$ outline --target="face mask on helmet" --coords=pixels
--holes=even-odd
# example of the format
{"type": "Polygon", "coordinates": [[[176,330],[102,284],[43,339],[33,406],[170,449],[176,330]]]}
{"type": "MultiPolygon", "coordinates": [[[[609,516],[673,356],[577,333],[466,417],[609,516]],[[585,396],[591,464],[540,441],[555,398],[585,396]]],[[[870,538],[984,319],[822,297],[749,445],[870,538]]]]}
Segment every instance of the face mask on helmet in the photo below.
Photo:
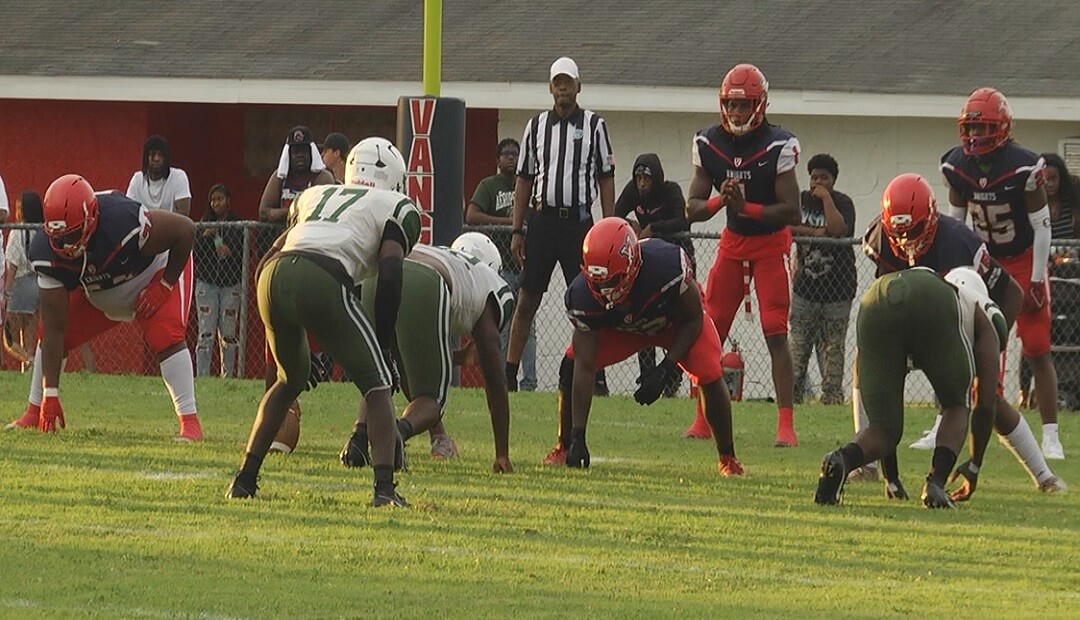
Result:
{"type": "Polygon", "coordinates": [[[43,200],[44,231],[53,250],[62,258],[73,259],[81,257],[85,252],[91,236],[95,232],[98,215],[98,202],[92,188],[87,181],[78,175],[70,174],[59,178],[50,185],[43,200]]]}
{"type": "Polygon", "coordinates": [[[741,135],[751,132],[764,122],[767,105],[768,83],[763,74],[756,66],[741,63],[729,71],[722,83],[719,95],[721,126],[728,132],[734,135],[741,135]]]}
{"type": "Polygon", "coordinates": [[[641,265],[641,250],[636,235],[628,223],[621,218],[612,217],[602,219],[587,233],[583,245],[583,258],[582,271],[587,281],[590,291],[597,300],[607,308],[623,303],[629,296],[641,265]]]}
{"type": "Polygon", "coordinates": [[[388,190],[399,191],[403,189],[406,167],[403,157],[397,148],[388,140],[376,137],[361,140],[349,153],[346,164],[346,184],[356,185],[388,190]]]}
{"type": "Polygon", "coordinates": [[[958,119],[959,138],[965,154],[971,156],[980,156],[989,154],[1008,142],[1011,137],[1011,110],[1005,97],[993,88],[980,88],[973,92],[966,102],[958,119]]]}
{"type": "Polygon", "coordinates": [[[908,262],[909,266],[914,266],[916,261],[929,251],[935,239],[938,220],[936,201],[932,188],[924,178],[918,175],[909,173],[898,176],[887,186],[882,198],[881,224],[891,250],[898,257],[908,262]]]}

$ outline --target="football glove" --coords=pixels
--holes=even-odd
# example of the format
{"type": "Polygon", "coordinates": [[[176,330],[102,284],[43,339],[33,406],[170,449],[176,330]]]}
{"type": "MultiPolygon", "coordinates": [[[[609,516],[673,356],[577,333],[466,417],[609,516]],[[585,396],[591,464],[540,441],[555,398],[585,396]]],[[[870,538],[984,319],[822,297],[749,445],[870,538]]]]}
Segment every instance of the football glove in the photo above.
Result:
{"type": "Polygon", "coordinates": [[[588,468],[590,464],[590,455],[585,440],[585,429],[573,429],[569,450],[567,451],[566,464],[568,467],[581,468],[588,468]]]}
{"type": "Polygon", "coordinates": [[[950,477],[949,483],[953,482],[962,476],[965,480],[960,487],[952,491],[950,495],[954,501],[965,501],[969,500],[976,490],[980,468],[978,467],[969,459],[959,466],[957,468],[950,477]]]}
{"type": "Polygon", "coordinates": [[[150,284],[139,293],[137,300],[135,311],[137,317],[144,320],[149,318],[156,314],[162,305],[171,297],[173,286],[167,283],[162,278],[150,284]]]}
{"type": "Polygon", "coordinates": [[[56,433],[58,424],[61,429],[66,428],[66,424],[62,407],[58,396],[46,396],[43,398],[39,420],[39,430],[43,432],[56,433]]]}
{"type": "Polygon", "coordinates": [[[668,383],[677,364],[665,358],[661,363],[639,377],[638,382],[640,386],[634,393],[635,400],[642,405],[650,405],[658,399],[668,383]]]}

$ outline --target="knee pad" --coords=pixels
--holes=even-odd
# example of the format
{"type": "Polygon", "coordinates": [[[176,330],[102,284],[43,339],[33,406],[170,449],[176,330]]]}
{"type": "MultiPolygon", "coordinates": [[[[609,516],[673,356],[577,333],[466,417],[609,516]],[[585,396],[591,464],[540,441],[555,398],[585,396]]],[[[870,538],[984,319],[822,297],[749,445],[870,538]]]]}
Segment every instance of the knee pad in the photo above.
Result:
{"type": "Polygon", "coordinates": [[[565,391],[569,394],[573,386],[574,364],[574,360],[565,355],[561,363],[559,373],[559,387],[560,391],[565,391]]]}

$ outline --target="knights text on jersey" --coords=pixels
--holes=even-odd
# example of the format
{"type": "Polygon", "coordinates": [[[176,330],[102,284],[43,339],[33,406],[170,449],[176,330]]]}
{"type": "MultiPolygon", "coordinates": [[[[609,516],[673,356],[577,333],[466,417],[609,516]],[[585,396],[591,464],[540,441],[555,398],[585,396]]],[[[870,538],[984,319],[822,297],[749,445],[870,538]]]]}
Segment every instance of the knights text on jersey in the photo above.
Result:
{"type": "Polygon", "coordinates": [[[421,244],[415,247],[408,260],[417,260],[422,256],[439,262],[449,279],[451,333],[459,337],[471,334],[477,322],[485,310],[488,298],[494,298],[497,307],[496,326],[500,331],[512,317],[515,301],[509,285],[489,266],[471,255],[442,246],[433,247],[421,244]]]}
{"type": "Polygon", "coordinates": [[[999,258],[1020,255],[1033,245],[1034,236],[1025,205],[1025,193],[1042,187],[1045,163],[1041,156],[1010,141],[987,157],[966,156],[958,145],[941,157],[941,169],[950,187],[960,192],[979,235],[986,243],[992,256],[999,258]]]}
{"type": "Polygon", "coordinates": [[[593,296],[583,275],[579,273],[566,291],[565,301],[568,317],[577,329],[588,331],[608,327],[618,330],[648,335],[655,334],[667,328],[675,319],[679,306],[679,298],[686,289],[696,285],[687,255],[680,247],[658,239],[650,238],[640,242],[641,266],[626,303],[607,309],[593,296]]]}
{"type": "MultiPolygon", "coordinates": [[[[916,261],[916,266],[930,269],[942,275],[958,267],[968,267],[976,269],[984,279],[989,290],[993,290],[1004,273],[1000,265],[991,258],[986,246],[974,231],[955,218],[940,215],[934,241],[927,252],[916,261]]],[[[863,252],[877,264],[876,276],[909,268],[908,262],[897,257],[888,243],[878,214],[870,224],[863,237],[863,252]]]]}
{"type": "Polygon", "coordinates": [[[377,274],[379,253],[385,226],[398,226],[406,240],[419,237],[421,223],[419,212],[410,198],[398,192],[357,186],[321,185],[307,189],[293,202],[298,222],[288,231],[282,251],[300,251],[318,254],[338,261],[356,284],[377,274]]]}
{"type": "MultiPolygon", "coordinates": [[[[797,166],[800,147],[798,140],[792,133],[778,126],[763,124],[749,134],[736,138],[717,125],[712,126],[699,132],[694,139],[692,151],[693,165],[704,169],[711,178],[715,189],[719,190],[722,183],[728,178],[739,179],[746,201],[768,205],[776,202],[775,183],[777,175],[793,170],[797,166]]],[[[770,234],[785,228],[781,225],[769,224],[743,216],[728,219],[727,228],[736,233],[749,236],[770,234]]]]}
{"type": "Polygon", "coordinates": [[[89,292],[109,290],[133,279],[154,263],[156,256],[145,256],[139,251],[149,236],[152,225],[148,210],[137,202],[116,191],[96,193],[99,205],[99,217],[96,229],[89,241],[84,258],[68,259],[58,256],[53,250],[45,234],[34,235],[29,254],[34,269],[41,275],[59,282],[69,291],[82,287],[89,292]]]}

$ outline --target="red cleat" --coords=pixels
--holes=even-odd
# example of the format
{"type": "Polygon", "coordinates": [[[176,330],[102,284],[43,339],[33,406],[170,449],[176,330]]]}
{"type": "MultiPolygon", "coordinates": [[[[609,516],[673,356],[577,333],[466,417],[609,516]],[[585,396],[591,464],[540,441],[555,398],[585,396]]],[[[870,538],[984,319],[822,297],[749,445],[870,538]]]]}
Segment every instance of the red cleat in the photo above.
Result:
{"type": "Polygon", "coordinates": [[[543,460],[543,465],[565,465],[567,458],[567,451],[560,442],[553,448],[543,460]]]}
{"type": "Polygon", "coordinates": [[[40,405],[36,405],[28,403],[27,408],[22,416],[6,425],[5,430],[21,428],[38,428],[39,422],[40,405]]]}
{"type": "Polygon", "coordinates": [[[797,447],[798,441],[791,417],[790,415],[786,416],[781,415],[778,421],[778,425],[775,442],[775,447],[797,447]]]}
{"type": "Polygon", "coordinates": [[[712,438],[712,432],[708,423],[703,420],[695,419],[694,423],[681,434],[683,438],[708,439],[712,438]]]}
{"type": "Polygon", "coordinates": [[[197,442],[203,440],[203,434],[199,420],[196,414],[180,415],[180,434],[175,440],[179,442],[197,442]]]}
{"type": "Polygon", "coordinates": [[[718,473],[724,477],[741,477],[745,475],[744,469],[738,459],[733,455],[721,455],[717,467],[718,473]]]}

